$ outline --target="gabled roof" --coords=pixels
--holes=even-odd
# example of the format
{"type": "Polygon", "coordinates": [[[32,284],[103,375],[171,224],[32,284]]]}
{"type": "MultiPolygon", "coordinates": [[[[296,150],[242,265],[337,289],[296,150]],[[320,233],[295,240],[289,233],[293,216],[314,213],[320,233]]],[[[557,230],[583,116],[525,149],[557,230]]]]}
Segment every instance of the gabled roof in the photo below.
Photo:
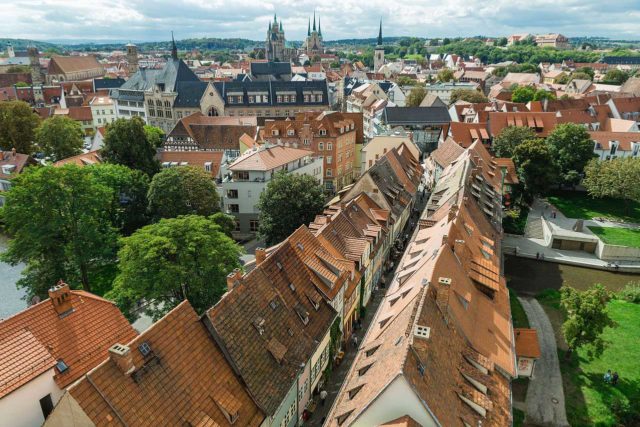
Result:
{"type": "Polygon", "coordinates": [[[464,148],[457,142],[451,138],[447,138],[438,148],[431,153],[432,158],[440,167],[444,168],[456,159],[464,152],[464,148]]]}
{"type": "Polygon", "coordinates": [[[523,357],[538,358],[541,356],[541,352],[536,329],[520,328],[514,328],[515,342],[515,349],[517,357],[523,357]]]}
{"type": "Polygon", "coordinates": [[[272,106],[279,106],[293,108],[298,105],[328,106],[329,103],[326,80],[304,81],[245,81],[219,82],[213,82],[214,86],[225,102],[225,105],[232,107],[241,106],[247,107],[272,106]],[[261,103],[249,103],[249,93],[265,93],[269,94],[266,102],[261,103]],[[288,102],[278,101],[278,93],[284,93],[286,92],[295,92],[296,98],[296,102],[288,102]],[[242,103],[233,102],[229,104],[228,99],[229,94],[242,94],[242,103]],[[318,101],[315,97],[311,98],[307,101],[304,100],[304,94],[317,93],[322,95],[322,100],[318,101]]]}
{"type": "Polygon", "coordinates": [[[257,405],[268,415],[274,415],[290,388],[295,385],[299,374],[329,329],[337,315],[318,291],[314,284],[314,274],[331,281],[335,273],[320,264],[313,270],[307,267],[299,255],[309,249],[301,237],[314,237],[304,226],[275,249],[250,272],[233,280],[233,286],[214,307],[206,313],[205,318],[215,339],[221,346],[231,364],[244,381],[257,405]]]}
{"type": "Polygon", "coordinates": [[[218,177],[224,152],[220,151],[202,151],[198,150],[180,151],[168,151],[164,150],[160,152],[159,159],[160,163],[169,162],[174,162],[181,166],[190,166],[198,168],[203,168],[208,164],[210,168],[210,174],[213,178],[218,177]]]}
{"type": "Polygon", "coordinates": [[[62,373],[57,371],[54,380],[59,387],[63,388],[75,381],[103,360],[107,355],[107,349],[116,342],[127,342],[136,336],[136,332],[112,302],[83,291],[68,291],[66,299],[69,309],[61,314],[57,312],[52,299],[45,300],[26,309],[19,313],[0,322],[0,348],[8,349],[7,358],[0,358],[2,367],[0,371],[0,398],[30,381],[50,367],[51,360],[63,360],[69,369],[62,373]],[[19,352],[20,358],[8,357],[15,351],[19,352]],[[44,354],[43,349],[48,352],[49,358],[44,354]]]}
{"type": "Polygon", "coordinates": [[[9,166],[14,166],[8,175],[4,173],[4,171],[0,168],[0,175],[3,179],[12,178],[16,176],[21,173],[26,166],[38,164],[31,156],[24,154],[18,153],[14,153],[11,151],[4,151],[0,150],[0,167],[9,166]]]}
{"type": "Polygon", "coordinates": [[[95,150],[84,153],[57,161],[52,166],[59,167],[68,164],[75,164],[79,166],[84,166],[102,163],[101,155],[99,150],[95,150]]]}
{"type": "Polygon", "coordinates": [[[455,122],[451,122],[450,129],[451,138],[463,148],[468,148],[474,141],[479,140],[482,142],[488,142],[490,138],[487,128],[487,123],[477,123],[455,122]]]}
{"type": "Polygon", "coordinates": [[[98,70],[102,71],[102,65],[99,64],[95,56],[91,55],[83,56],[62,56],[54,55],[51,59],[48,66],[48,74],[68,73],[72,73],[76,72],[98,70]]]}
{"type": "Polygon", "coordinates": [[[490,133],[492,137],[499,135],[503,128],[510,126],[528,127],[535,130],[538,136],[545,137],[553,130],[557,123],[557,118],[555,113],[551,112],[546,113],[540,112],[511,112],[507,113],[497,112],[490,112],[488,122],[490,133]]]}
{"type": "MultiPolygon", "coordinates": [[[[224,354],[210,337],[207,331],[188,301],[184,301],[134,340],[124,342],[130,350],[134,368],[133,373],[125,374],[112,359],[107,359],[69,388],[69,393],[96,425],[167,425],[230,426],[227,415],[234,416],[236,412],[239,425],[258,426],[265,418],[225,359],[224,354]],[[151,353],[145,357],[139,349],[145,343],[150,349],[151,353]]],[[[51,416],[56,416],[57,408],[51,416]]]]}

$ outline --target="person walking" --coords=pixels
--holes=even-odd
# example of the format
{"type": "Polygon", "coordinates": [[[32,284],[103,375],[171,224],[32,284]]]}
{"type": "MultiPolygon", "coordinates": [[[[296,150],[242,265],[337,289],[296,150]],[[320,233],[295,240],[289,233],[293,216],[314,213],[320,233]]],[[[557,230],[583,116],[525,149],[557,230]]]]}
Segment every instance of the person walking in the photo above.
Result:
{"type": "Polygon", "coordinates": [[[352,337],[352,342],[355,350],[359,349],[358,348],[358,339],[356,335],[354,333],[352,337]]]}
{"type": "Polygon", "coordinates": [[[603,378],[605,383],[610,383],[612,379],[612,377],[611,370],[607,370],[607,372],[605,373],[603,378]]]}
{"type": "Polygon", "coordinates": [[[619,376],[617,372],[618,371],[614,372],[611,378],[611,384],[615,386],[615,384],[616,386],[619,378],[619,376]]]}
{"type": "Polygon", "coordinates": [[[321,406],[325,407],[325,402],[328,394],[326,390],[324,388],[320,393],[321,406]]]}

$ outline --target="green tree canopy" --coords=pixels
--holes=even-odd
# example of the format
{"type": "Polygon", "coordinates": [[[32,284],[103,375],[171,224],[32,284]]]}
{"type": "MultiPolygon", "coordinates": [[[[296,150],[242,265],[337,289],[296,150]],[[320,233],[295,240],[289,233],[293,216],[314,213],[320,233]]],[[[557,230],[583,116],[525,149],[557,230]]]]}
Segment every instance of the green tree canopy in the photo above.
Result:
{"type": "Polygon", "coordinates": [[[419,107],[426,95],[426,89],[422,86],[417,86],[412,88],[409,94],[406,99],[405,104],[408,107],[419,107]]]}
{"type": "Polygon", "coordinates": [[[222,212],[218,212],[208,217],[213,221],[220,227],[222,232],[229,237],[232,237],[232,233],[236,227],[236,221],[234,216],[226,214],[222,212]]]}
{"type": "Polygon", "coordinates": [[[417,81],[407,76],[402,76],[397,79],[396,83],[401,86],[412,86],[417,84],[417,81]]]}
{"type": "Polygon", "coordinates": [[[515,149],[518,145],[527,140],[535,139],[536,137],[535,131],[527,127],[510,126],[506,127],[494,138],[492,148],[497,157],[512,157],[515,149]]]}
{"type": "Polygon", "coordinates": [[[452,91],[451,96],[450,103],[452,104],[459,100],[468,102],[473,103],[481,103],[488,102],[488,98],[482,93],[476,90],[466,89],[456,89],[452,91]]]}
{"type": "Polygon", "coordinates": [[[512,96],[511,98],[512,102],[525,103],[532,101],[536,92],[535,88],[528,86],[519,86],[512,92],[512,96]]]}
{"type": "Polygon", "coordinates": [[[594,156],[593,150],[594,144],[588,132],[583,126],[572,123],[558,124],[553,131],[547,137],[547,142],[551,145],[552,152],[558,167],[561,178],[565,183],[574,185],[578,183],[577,179],[582,174],[586,165],[594,156]]]}
{"type": "Polygon", "coordinates": [[[625,200],[628,212],[630,204],[628,202],[632,200],[640,201],[640,163],[640,159],[628,157],[626,158],[619,158],[607,161],[600,161],[596,159],[592,159],[585,167],[585,177],[581,183],[587,190],[591,196],[599,198],[606,197],[610,197],[625,200]]]}
{"type": "Polygon", "coordinates": [[[160,148],[164,140],[165,135],[164,131],[160,128],[154,126],[148,125],[144,125],[144,129],[147,139],[151,145],[155,148],[160,148]]]}
{"type": "Polygon", "coordinates": [[[14,148],[19,153],[32,155],[34,152],[35,129],[40,125],[40,119],[38,115],[34,113],[32,109],[27,103],[20,101],[11,101],[7,102],[0,102],[0,149],[8,151],[14,148]]]}
{"type": "Polygon", "coordinates": [[[132,320],[137,316],[132,310],[136,303],[142,299],[149,303],[145,311],[155,319],[159,318],[186,298],[197,312],[201,313],[216,303],[226,290],[226,276],[234,269],[240,267],[239,257],[243,249],[226,235],[213,220],[198,215],[190,215],[167,219],[162,219],[157,223],[146,226],[138,230],[130,236],[121,240],[122,247],[118,253],[119,263],[119,272],[114,283],[114,288],[106,296],[117,302],[122,311],[132,320]]]}
{"type": "Polygon", "coordinates": [[[572,73],[570,77],[570,80],[593,80],[593,76],[590,74],[583,72],[579,72],[575,71],[577,72],[572,73]]]}
{"type": "Polygon", "coordinates": [[[138,169],[151,176],[155,174],[159,169],[158,163],[155,157],[156,152],[155,148],[145,132],[144,123],[142,119],[138,117],[134,117],[129,120],[125,119],[119,119],[107,126],[104,142],[104,146],[101,151],[104,161],[108,163],[120,164],[133,169],[138,169]]]}
{"type": "Polygon", "coordinates": [[[80,283],[83,289],[91,291],[91,276],[102,266],[114,261],[117,237],[108,215],[112,197],[112,191],[93,177],[89,169],[73,165],[66,165],[60,168],[52,167],[28,168],[14,180],[14,184],[7,194],[3,215],[8,233],[13,236],[8,250],[3,256],[4,260],[13,264],[23,262],[27,263],[27,273],[17,284],[27,289],[28,296],[46,297],[48,288],[61,279],[74,283],[80,283]]]}
{"type": "Polygon", "coordinates": [[[611,69],[604,75],[603,83],[611,84],[616,85],[622,85],[629,78],[629,74],[621,70],[615,69],[611,69]]]}
{"type": "Polygon", "coordinates": [[[206,216],[214,214],[220,210],[220,201],[213,179],[204,170],[189,166],[178,166],[164,169],[153,177],[148,192],[149,211],[156,218],[172,218],[181,215],[194,214],[206,216]]]}
{"type": "Polygon", "coordinates": [[[555,182],[557,175],[557,169],[550,146],[543,139],[533,139],[522,142],[514,149],[513,156],[513,160],[517,170],[519,178],[524,187],[525,192],[533,196],[546,193],[550,187],[555,182]]]}
{"type": "Polygon", "coordinates": [[[575,350],[582,347],[587,348],[587,354],[591,357],[601,355],[606,345],[601,335],[605,327],[615,327],[615,322],[609,317],[606,306],[611,297],[608,292],[601,284],[596,284],[587,290],[581,292],[571,287],[565,286],[561,287],[561,305],[567,315],[562,327],[563,334],[570,349],[575,350]]]}
{"type": "Polygon", "coordinates": [[[286,238],[301,225],[310,223],[322,209],[324,205],[323,187],[312,177],[307,175],[301,175],[279,171],[267,185],[265,191],[261,193],[258,205],[260,212],[259,234],[265,241],[268,246],[278,243],[286,238]]]}
{"type": "Polygon", "coordinates": [[[80,125],[77,121],[64,116],[54,116],[42,122],[36,130],[35,137],[36,144],[42,152],[54,162],[69,157],[79,154],[82,149],[84,140],[83,139],[84,134],[80,125]]]}
{"type": "Polygon", "coordinates": [[[440,82],[445,82],[455,81],[454,73],[451,69],[447,68],[443,68],[437,75],[437,80],[440,82]]]}
{"type": "Polygon", "coordinates": [[[103,163],[88,167],[88,170],[97,182],[109,188],[111,192],[109,214],[112,225],[124,235],[128,235],[149,222],[147,211],[148,202],[147,197],[149,186],[149,177],[141,171],[132,169],[121,165],[103,163]]]}

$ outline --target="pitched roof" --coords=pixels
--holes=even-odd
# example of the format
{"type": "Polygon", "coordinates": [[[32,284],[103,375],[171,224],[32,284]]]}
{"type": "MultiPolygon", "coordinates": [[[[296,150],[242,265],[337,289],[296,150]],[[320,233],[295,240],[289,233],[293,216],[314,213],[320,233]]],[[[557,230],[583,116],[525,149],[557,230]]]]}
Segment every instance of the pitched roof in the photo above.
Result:
{"type": "Polygon", "coordinates": [[[451,122],[450,129],[451,138],[463,148],[468,148],[474,141],[479,140],[482,142],[486,142],[491,139],[487,130],[487,123],[477,123],[455,122],[451,122]]]}
{"type": "MultiPolygon", "coordinates": [[[[307,251],[308,247],[300,238],[313,238],[312,234],[303,226],[274,250],[250,272],[241,277],[236,277],[231,288],[215,306],[208,310],[205,316],[216,341],[220,344],[237,373],[242,377],[258,406],[269,416],[275,413],[310,357],[314,353],[336,317],[336,312],[330,307],[314,285],[314,276],[329,283],[336,279],[337,269],[328,268],[326,262],[318,259],[315,269],[308,268],[298,253],[307,251]]],[[[346,271],[339,276],[346,278],[346,271]]]]}
{"type": "Polygon", "coordinates": [[[290,162],[304,158],[313,155],[312,151],[282,146],[278,145],[274,146],[268,146],[264,145],[255,150],[247,150],[244,154],[239,157],[229,166],[229,170],[234,171],[268,171],[285,165],[290,162]]]}
{"type": "Polygon", "coordinates": [[[245,107],[276,106],[293,108],[300,105],[321,106],[329,106],[327,86],[326,80],[302,81],[256,81],[242,80],[244,81],[220,82],[214,82],[213,84],[217,91],[223,99],[227,107],[234,107],[238,106],[245,107]],[[262,98],[267,100],[261,103],[249,102],[249,93],[264,93],[266,92],[268,96],[262,98]],[[295,102],[286,102],[278,100],[278,93],[295,93],[295,102]],[[242,95],[242,100],[240,103],[236,102],[230,103],[228,96],[242,95]],[[323,96],[320,101],[314,96],[305,101],[305,95],[313,93],[323,96]]]}
{"type": "Polygon", "coordinates": [[[515,349],[517,357],[523,357],[540,358],[541,352],[536,329],[520,328],[514,328],[515,342],[515,349]]]}
{"type": "Polygon", "coordinates": [[[557,118],[555,113],[550,112],[546,113],[542,112],[511,112],[507,113],[499,112],[490,112],[488,122],[491,136],[497,136],[506,127],[510,126],[529,127],[536,131],[536,134],[541,137],[546,137],[553,129],[557,123],[557,118]]]}
{"type": "Polygon", "coordinates": [[[442,106],[432,106],[430,107],[386,107],[383,114],[383,119],[385,123],[392,126],[397,125],[408,125],[415,124],[419,125],[426,124],[448,124],[451,120],[447,108],[442,106]]]}
{"type": "Polygon", "coordinates": [[[65,299],[68,309],[62,314],[57,313],[55,299],[48,299],[30,307],[15,315],[0,322],[0,341],[8,345],[10,355],[19,348],[21,358],[10,358],[0,371],[0,397],[13,391],[42,373],[43,366],[51,367],[50,360],[63,360],[69,369],[61,373],[57,371],[54,380],[60,388],[64,388],[79,378],[105,358],[109,347],[115,343],[128,341],[136,336],[136,332],[112,302],[83,291],[67,291],[65,299]],[[46,357],[42,349],[47,351],[50,356],[46,357]]]}
{"type": "Polygon", "coordinates": [[[241,382],[236,376],[219,348],[211,339],[206,329],[188,301],[184,301],[143,333],[125,344],[129,348],[134,368],[131,373],[125,374],[112,359],[107,359],[68,389],[69,393],[96,425],[171,425],[226,426],[231,425],[226,415],[235,416],[241,425],[258,426],[265,417],[255,404],[241,382]],[[151,352],[146,356],[138,349],[146,343],[151,352]]]}
{"type": "Polygon", "coordinates": [[[589,133],[593,141],[597,144],[595,149],[611,150],[611,142],[618,142],[617,150],[632,151],[632,143],[636,143],[640,144],[640,132],[618,132],[596,131],[591,131],[589,133]]]}
{"type": "Polygon", "coordinates": [[[48,74],[69,73],[96,70],[102,70],[102,66],[98,62],[95,56],[91,55],[81,56],[62,56],[54,55],[51,59],[48,66],[48,74]]]}
{"type": "Polygon", "coordinates": [[[101,155],[99,150],[95,150],[84,153],[57,161],[52,166],[59,167],[68,164],[75,164],[79,166],[83,166],[97,164],[102,163],[101,155]]]}
{"type": "Polygon", "coordinates": [[[0,150],[0,173],[0,177],[5,179],[9,178],[10,179],[21,173],[26,166],[38,164],[30,155],[18,153],[14,153],[11,151],[4,151],[0,150]],[[13,166],[13,168],[5,168],[7,166],[13,166]],[[9,174],[5,174],[5,169],[9,172],[9,174]]]}
{"type": "Polygon", "coordinates": [[[439,166],[443,168],[447,166],[456,159],[464,152],[464,148],[458,143],[452,139],[447,138],[439,147],[430,154],[433,159],[439,166]]]}
{"type": "Polygon", "coordinates": [[[181,166],[186,165],[204,168],[208,163],[210,168],[210,173],[212,177],[217,177],[220,170],[222,160],[224,152],[220,151],[168,151],[164,150],[160,152],[159,159],[161,163],[168,162],[175,162],[181,166]]]}
{"type": "Polygon", "coordinates": [[[255,117],[225,117],[221,116],[213,117],[206,116],[199,112],[197,112],[179,120],[168,135],[166,144],[171,145],[180,145],[178,144],[171,144],[171,139],[191,138],[194,144],[201,150],[239,150],[239,138],[245,133],[251,136],[255,135],[257,131],[257,121],[255,117]]]}

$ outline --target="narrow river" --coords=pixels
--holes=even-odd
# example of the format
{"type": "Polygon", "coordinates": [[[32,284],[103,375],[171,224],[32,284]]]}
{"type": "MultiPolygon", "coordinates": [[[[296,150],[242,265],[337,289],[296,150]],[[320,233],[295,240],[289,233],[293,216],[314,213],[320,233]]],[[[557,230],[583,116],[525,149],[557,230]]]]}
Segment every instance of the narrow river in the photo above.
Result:
{"type": "MultiPolygon", "coordinates": [[[[22,310],[27,307],[27,302],[22,299],[25,294],[23,290],[16,288],[16,283],[20,277],[21,273],[25,266],[22,264],[15,266],[0,262],[0,294],[2,297],[0,300],[0,319],[6,318],[22,310]]],[[[8,242],[8,238],[0,233],[0,253],[7,249],[8,242]]]]}

